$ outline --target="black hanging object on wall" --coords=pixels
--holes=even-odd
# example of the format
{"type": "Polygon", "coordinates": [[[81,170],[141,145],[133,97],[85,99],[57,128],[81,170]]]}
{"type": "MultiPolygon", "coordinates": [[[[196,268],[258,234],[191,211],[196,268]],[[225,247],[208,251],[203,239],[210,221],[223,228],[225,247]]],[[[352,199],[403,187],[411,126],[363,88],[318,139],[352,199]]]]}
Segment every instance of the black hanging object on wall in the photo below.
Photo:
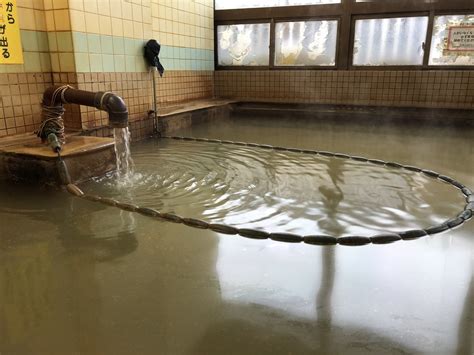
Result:
{"type": "Polygon", "coordinates": [[[164,72],[164,68],[160,62],[159,57],[161,46],[156,40],[152,39],[146,43],[144,50],[144,56],[147,62],[150,66],[156,67],[161,77],[162,77],[164,72]]]}

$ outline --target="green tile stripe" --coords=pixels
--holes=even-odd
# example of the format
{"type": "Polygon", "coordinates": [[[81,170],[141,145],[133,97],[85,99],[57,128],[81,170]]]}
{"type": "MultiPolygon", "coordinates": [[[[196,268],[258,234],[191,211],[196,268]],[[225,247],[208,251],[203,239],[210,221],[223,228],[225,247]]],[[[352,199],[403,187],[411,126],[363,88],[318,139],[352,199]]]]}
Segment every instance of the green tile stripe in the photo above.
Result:
{"type": "MultiPolygon", "coordinates": [[[[148,70],[143,57],[143,47],[146,41],[121,37],[81,33],[83,32],[48,32],[25,30],[21,30],[21,35],[24,58],[24,65],[0,65],[0,73],[35,72],[66,71],[89,72],[143,72],[148,70]]],[[[162,46],[160,58],[166,70],[214,70],[214,50],[166,46],[162,46]]]]}
{"type": "Polygon", "coordinates": [[[50,51],[48,37],[46,32],[25,30],[20,30],[20,33],[23,50],[24,64],[18,65],[0,65],[0,73],[12,73],[35,72],[51,72],[51,63],[49,51],[50,51]]]}
{"type": "Polygon", "coordinates": [[[21,30],[20,32],[23,50],[31,52],[48,52],[49,48],[48,37],[46,32],[26,30],[21,30]]]}
{"type": "MultiPolygon", "coordinates": [[[[147,41],[121,37],[92,34],[88,34],[80,32],[72,32],[72,38],[75,52],[76,72],[139,72],[148,71],[143,57],[143,47],[147,41]]],[[[162,50],[160,56],[162,63],[166,70],[214,70],[214,51],[202,49],[167,46],[162,46],[162,50]]]]}

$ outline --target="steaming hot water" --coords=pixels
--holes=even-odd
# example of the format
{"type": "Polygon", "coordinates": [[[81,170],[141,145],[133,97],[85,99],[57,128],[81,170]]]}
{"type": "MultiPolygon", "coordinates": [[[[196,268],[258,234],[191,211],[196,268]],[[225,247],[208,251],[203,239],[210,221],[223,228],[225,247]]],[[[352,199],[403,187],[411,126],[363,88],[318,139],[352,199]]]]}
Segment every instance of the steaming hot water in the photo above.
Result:
{"type": "MultiPolygon", "coordinates": [[[[282,352],[304,354],[320,348],[323,353],[341,353],[368,338],[372,348],[360,347],[361,352],[379,354],[381,347],[404,353],[461,353],[471,345],[470,330],[474,221],[437,235],[385,245],[321,247],[256,240],[202,230],[159,220],[71,196],[63,191],[46,191],[27,186],[0,185],[0,278],[5,286],[0,288],[0,346],[1,353],[146,353],[148,348],[170,354],[227,352],[212,348],[228,349],[228,344],[246,344],[260,354],[271,352],[275,343],[282,352]]],[[[113,175],[79,185],[83,191],[191,217],[275,231],[339,235],[421,227],[449,218],[461,208],[460,194],[447,184],[414,173],[341,159],[218,144],[153,139],[134,143],[130,148],[135,164],[130,184],[119,184],[113,175]]],[[[474,184],[472,131],[444,127],[371,124],[346,120],[343,124],[316,119],[261,117],[233,117],[182,130],[175,135],[203,137],[340,152],[414,165],[449,175],[473,188],[474,184]]]]}
{"type": "Polygon", "coordinates": [[[134,147],[134,164],[130,154],[128,129],[115,129],[118,174],[95,180],[100,183],[87,184],[85,191],[146,207],[155,208],[163,212],[172,212],[185,217],[199,218],[210,222],[227,224],[241,228],[254,228],[274,232],[289,232],[301,234],[335,235],[371,235],[384,232],[399,232],[405,230],[423,228],[439,224],[457,214],[464,202],[462,196],[451,186],[418,173],[338,158],[306,155],[298,153],[274,151],[250,147],[233,146],[201,142],[188,142],[164,140],[153,140],[137,143],[134,147]],[[440,194],[446,196],[441,205],[438,198],[440,194]]]}

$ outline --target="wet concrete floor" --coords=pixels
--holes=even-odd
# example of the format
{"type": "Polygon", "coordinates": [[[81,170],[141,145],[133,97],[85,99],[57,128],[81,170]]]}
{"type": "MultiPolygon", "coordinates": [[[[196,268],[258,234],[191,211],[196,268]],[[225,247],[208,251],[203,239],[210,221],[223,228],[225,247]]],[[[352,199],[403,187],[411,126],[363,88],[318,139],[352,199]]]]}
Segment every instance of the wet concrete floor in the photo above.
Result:
{"type": "MultiPolygon", "coordinates": [[[[471,354],[473,349],[474,253],[474,222],[436,236],[382,246],[344,247],[319,247],[246,239],[164,222],[71,197],[65,192],[0,184],[0,354],[471,354]]],[[[111,177],[81,185],[84,190],[190,216],[234,224],[307,234],[314,233],[343,234],[358,232],[362,234],[424,226],[446,219],[463,206],[455,190],[428,179],[353,165],[306,159],[293,154],[270,156],[261,151],[176,142],[145,141],[132,146],[136,167],[135,186],[117,186],[111,177]]],[[[474,188],[473,131],[446,127],[381,125],[266,117],[237,117],[184,130],[179,134],[335,151],[415,165],[451,176],[474,188]]]]}

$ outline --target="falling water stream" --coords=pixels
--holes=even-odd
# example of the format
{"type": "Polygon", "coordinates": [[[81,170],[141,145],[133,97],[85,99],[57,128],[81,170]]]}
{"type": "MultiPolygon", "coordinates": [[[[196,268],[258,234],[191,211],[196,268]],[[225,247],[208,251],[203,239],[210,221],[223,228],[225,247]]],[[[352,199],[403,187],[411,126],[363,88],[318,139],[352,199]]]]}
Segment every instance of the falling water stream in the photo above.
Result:
{"type": "Polygon", "coordinates": [[[130,150],[130,138],[131,136],[128,127],[124,128],[114,128],[113,132],[115,141],[115,149],[116,157],[117,175],[119,184],[126,184],[131,181],[133,175],[134,165],[130,150]]]}

